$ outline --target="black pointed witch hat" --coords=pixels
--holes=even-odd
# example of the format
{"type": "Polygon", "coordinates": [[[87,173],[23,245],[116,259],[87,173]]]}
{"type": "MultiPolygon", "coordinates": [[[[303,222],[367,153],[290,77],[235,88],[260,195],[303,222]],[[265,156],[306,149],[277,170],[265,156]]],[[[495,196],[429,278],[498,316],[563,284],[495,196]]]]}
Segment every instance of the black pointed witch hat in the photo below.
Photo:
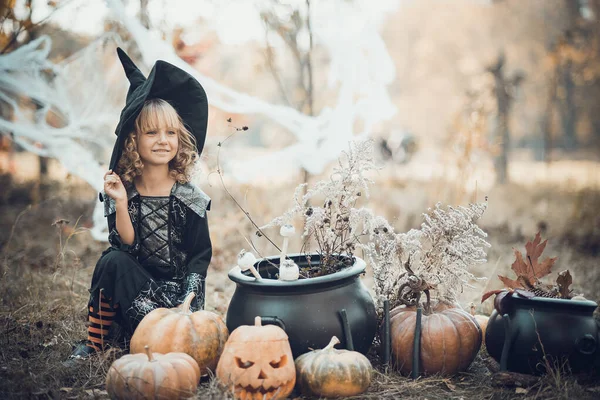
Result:
{"type": "Polygon", "coordinates": [[[206,94],[203,88],[195,78],[181,69],[171,64],[161,60],[156,61],[147,79],[128,56],[121,48],[117,48],[117,52],[127,77],[130,82],[130,87],[127,94],[125,106],[121,113],[119,122],[115,131],[117,138],[110,161],[109,169],[115,170],[120,159],[125,141],[128,136],[134,129],[135,121],[147,100],[158,98],[162,99],[170,103],[178,113],[187,129],[191,132],[196,139],[198,154],[202,152],[206,137],[208,114],[208,103],[206,94]]]}

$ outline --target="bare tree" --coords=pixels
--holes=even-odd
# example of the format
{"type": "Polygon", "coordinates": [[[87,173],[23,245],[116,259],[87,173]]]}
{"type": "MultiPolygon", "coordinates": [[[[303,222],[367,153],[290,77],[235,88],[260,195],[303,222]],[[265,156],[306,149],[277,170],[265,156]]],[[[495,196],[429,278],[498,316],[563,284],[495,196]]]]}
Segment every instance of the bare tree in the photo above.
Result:
{"type": "Polygon", "coordinates": [[[148,8],[149,0],[140,0],[140,12],[139,17],[141,24],[147,29],[151,28],[150,27],[150,21],[149,17],[148,8]]]}
{"type": "Polygon", "coordinates": [[[504,69],[505,63],[505,57],[502,51],[498,57],[496,62],[486,70],[494,76],[494,93],[496,98],[497,112],[497,122],[494,134],[494,139],[500,146],[500,150],[495,158],[494,163],[498,183],[503,184],[509,181],[508,170],[508,162],[510,147],[510,142],[509,119],[511,107],[514,98],[513,94],[520,84],[524,77],[522,73],[516,73],[510,78],[506,77],[504,69]]]}
{"type": "Polygon", "coordinates": [[[32,18],[34,10],[33,0],[25,0],[23,6],[26,12],[22,17],[17,16],[14,11],[16,0],[0,0],[0,54],[4,54],[10,52],[34,39],[37,32],[49,19],[56,11],[68,4],[72,0],[64,0],[60,2],[54,1],[48,1],[47,3],[51,8],[49,14],[39,21],[33,22],[32,18]]]}
{"type": "Polygon", "coordinates": [[[276,66],[276,55],[272,48],[268,48],[265,53],[265,57],[270,71],[277,82],[279,88],[283,98],[288,104],[293,105],[298,109],[310,115],[314,115],[313,102],[313,76],[311,55],[313,48],[313,35],[310,22],[310,0],[306,0],[306,18],[302,18],[300,10],[293,10],[288,21],[284,21],[277,15],[275,11],[266,11],[262,12],[261,16],[269,32],[274,32],[284,41],[296,64],[297,74],[296,85],[292,88],[286,88],[279,71],[276,66]],[[300,41],[300,37],[306,31],[309,35],[309,48],[303,51],[300,41]],[[300,88],[302,95],[300,99],[295,99],[287,93],[292,92],[300,88]]]}
{"type": "Polygon", "coordinates": [[[577,112],[577,107],[575,99],[575,93],[576,87],[574,79],[575,67],[573,60],[569,57],[563,56],[565,46],[572,46],[572,35],[570,31],[567,31],[558,46],[557,52],[560,58],[557,64],[557,71],[558,87],[561,89],[557,98],[564,141],[564,147],[568,150],[572,150],[576,149],[578,145],[577,134],[577,128],[576,126],[578,117],[577,112]]]}
{"type": "Polygon", "coordinates": [[[543,127],[546,140],[546,146],[549,146],[551,135],[549,131],[553,114],[555,110],[559,118],[561,131],[561,144],[567,150],[574,150],[578,148],[581,140],[579,136],[578,127],[579,122],[587,120],[593,131],[593,136],[600,145],[600,98],[597,94],[600,87],[600,19],[600,0],[564,0],[565,12],[564,20],[566,27],[563,33],[550,48],[549,53],[553,71],[550,78],[546,114],[543,119],[543,127]]]}
{"type": "MultiPolygon", "coordinates": [[[[306,17],[302,18],[300,10],[293,10],[288,21],[281,20],[274,11],[264,11],[261,15],[263,21],[269,32],[274,32],[284,41],[296,64],[297,74],[296,84],[293,88],[287,89],[280,73],[276,66],[276,55],[272,48],[268,47],[265,53],[266,62],[277,84],[281,96],[286,103],[309,115],[314,116],[314,90],[312,56],[313,50],[313,33],[311,25],[311,0],[306,0],[306,17]],[[300,37],[305,31],[309,37],[308,49],[303,50],[300,41],[300,37]],[[287,93],[296,91],[301,90],[302,95],[300,99],[295,99],[293,95],[287,93]]],[[[308,182],[310,178],[308,171],[303,170],[303,182],[308,182]]]]}
{"type": "MultiPolygon", "coordinates": [[[[34,23],[32,19],[34,8],[32,0],[26,0],[23,5],[26,12],[21,18],[14,11],[16,4],[15,0],[2,0],[0,11],[0,54],[6,54],[35,39],[39,36],[39,30],[57,9],[65,5],[68,1],[64,1],[60,4],[51,0],[47,3],[52,7],[52,11],[46,17],[39,21],[34,23]]],[[[35,192],[33,198],[39,201],[45,196],[43,189],[48,177],[48,164],[49,160],[47,157],[39,156],[39,178],[36,183],[35,192]]],[[[44,118],[43,114],[34,112],[35,119],[44,118]]],[[[32,100],[34,108],[39,109],[39,106],[35,100],[32,100]]],[[[15,150],[13,146],[9,146],[11,153],[15,150]]]]}

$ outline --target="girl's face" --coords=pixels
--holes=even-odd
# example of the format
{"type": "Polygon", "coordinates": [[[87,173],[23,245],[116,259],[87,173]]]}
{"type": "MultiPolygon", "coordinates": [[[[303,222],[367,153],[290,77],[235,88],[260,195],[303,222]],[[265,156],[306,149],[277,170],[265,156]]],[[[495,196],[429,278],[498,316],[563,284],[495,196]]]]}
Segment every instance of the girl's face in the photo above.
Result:
{"type": "Polygon", "coordinates": [[[146,131],[138,132],[137,139],[137,149],[141,159],[144,164],[155,165],[168,165],[171,160],[177,155],[179,144],[179,139],[178,134],[175,128],[162,126],[161,128],[150,129],[146,131]]]}
{"type": "Polygon", "coordinates": [[[176,111],[170,104],[163,100],[156,99],[145,104],[136,121],[137,145],[137,150],[141,159],[144,164],[153,165],[168,165],[170,161],[174,159],[177,154],[179,146],[179,128],[181,124],[176,111]]]}

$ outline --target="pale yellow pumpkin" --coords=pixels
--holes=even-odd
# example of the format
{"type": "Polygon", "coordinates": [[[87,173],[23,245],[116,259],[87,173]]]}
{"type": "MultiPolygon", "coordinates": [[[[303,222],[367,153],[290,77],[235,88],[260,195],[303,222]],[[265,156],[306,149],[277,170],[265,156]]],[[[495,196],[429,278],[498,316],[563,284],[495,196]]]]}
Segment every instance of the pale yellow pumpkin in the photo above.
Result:
{"type": "Polygon", "coordinates": [[[198,363],[202,375],[206,374],[209,369],[214,371],[229,335],[227,328],[221,317],[211,312],[203,310],[191,313],[190,304],[195,294],[191,292],[180,307],[170,309],[166,308],[161,308],[154,310],[144,317],[133,334],[130,345],[130,353],[139,353],[144,351],[144,347],[148,345],[158,353],[181,352],[188,354],[198,363]]]}
{"type": "Polygon", "coordinates": [[[296,374],[294,361],[287,335],[283,329],[273,325],[261,326],[261,317],[256,317],[254,326],[241,325],[232,332],[217,366],[216,376],[222,385],[233,393],[236,399],[249,400],[267,400],[284,399],[292,392],[296,379],[296,374]]]}
{"type": "Polygon", "coordinates": [[[200,376],[200,370],[195,360],[185,353],[170,353],[166,354],[152,353],[146,345],[144,353],[126,355],[115,361],[108,370],[106,381],[106,390],[111,399],[127,400],[148,399],[186,399],[192,397],[196,392],[200,376]]]}
{"type": "Polygon", "coordinates": [[[332,398],[354,396],[364,393],[368,388],[371,382],[372,366],[369,360],[361,353],[354,351],[333,349],[335,345],[341,343],[335,335],[324,349],[316,350],[300,355],[295,361],[296,369],[296,382],[302,394],[315,396],[332,398]]]}

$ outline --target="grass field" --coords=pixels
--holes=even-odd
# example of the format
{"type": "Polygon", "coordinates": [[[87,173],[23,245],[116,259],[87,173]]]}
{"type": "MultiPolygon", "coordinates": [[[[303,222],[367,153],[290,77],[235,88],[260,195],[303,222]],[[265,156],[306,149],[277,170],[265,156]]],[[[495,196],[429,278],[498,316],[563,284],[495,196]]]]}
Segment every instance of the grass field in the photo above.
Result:
{"type": "MultiPolygon", "coordinates": [[[[87,290],[95,263],[106,244],[94,241],[88,230],[97,196],[89,187],[75,180],[55,181],[38,185],[27,180],[14,181],[10,175],[0,176],[0,259],[2,276],[0,283],[0,398],[107,398],[104,386],[105,374],[111,362],[121,354],[112,351],[76,370],[65,369],[60,363],[70,354],[72,344],[85,337],[87,290]],[[57,220],[70,221],[56,224],[57,220]]],[[[386,167],[377,177],[367,204],[391,222],[399,232],[420,226],[422,213],[439,201],[448,204],[461,204],[488,196],[489,207],[479,224],[489,235],[488,263],[477,268],[475,275],[492,278],[465,291],[461,300],[464,306],[477,301],[484,290],[501,287],[496,274],[508,274],[513,258],[513,248],[524,249],[524,244],[539,231],[550,241],[544,255],[558,257],[552,276],[568,268],[574,277],[574,288],[596,302],[600,301],[600,229],[598,167],[580,161],[548,166],[516,163],[511,171],[514,183],[502,186],[488,185],[486,175],[461,180],[459,171],[434,174],[440,169],[431,167],[386,167]],[[469,181],[470,185],[453,183],[469,181]]],[[[596,376],[546,376],[529,388],[497,387],[491,385],[494,363],[483,350],[469,370],[455,377],[429,377],[414,381],[382,369],[375,349],[368,355],[378,370],[369,391],[359,398],[396,398],[409,397],[417,399],[482,398],[594,399],[600,397],[600,379],[596,376]]],[[[249,247],[246,238],[253,240],[262,253],[270,255],[273,251],[266,242],[253,235],[254,230],[244,215],[224,193],[223,189],[212,183],[202,188],[214,199],[209,218],[214,254],[208,277],[207,309],[225,315],[235,285],[226,277],[240,249],[249,247]]],[[[229,188],[259,224],[265,223],[288,207],[296,181],[274,187],[231,184],[229,188]]],[[[197,398],[226,398],[211,379],[204,379],[197,398]]],[[[477,308],[482,312],[491,312],[491,304],[487,302],[477,308]]],[[[363,281],[370,288],[371,278],[368,272],[363,281]]]]}

